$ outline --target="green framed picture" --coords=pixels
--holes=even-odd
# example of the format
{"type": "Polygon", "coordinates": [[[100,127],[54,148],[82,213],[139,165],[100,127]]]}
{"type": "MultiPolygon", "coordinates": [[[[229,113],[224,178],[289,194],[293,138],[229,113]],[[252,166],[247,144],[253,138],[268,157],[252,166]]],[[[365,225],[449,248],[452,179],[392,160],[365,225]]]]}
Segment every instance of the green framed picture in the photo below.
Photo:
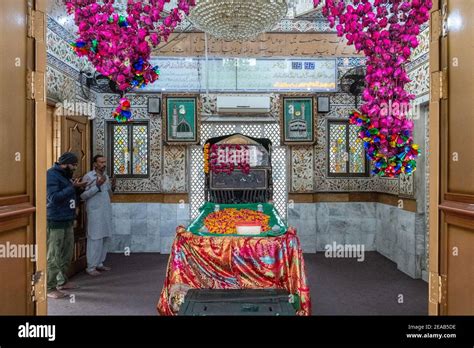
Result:
{"type": "Polygon", "coordinates": [[[199,143],[199,118],[198,114],[200,109],[200,100],[199,95],[179,94],[163,95],[163,120],[164,140],[169,145],[190,145],[199,143]]]}
{"type": "Polygon", "coordinates": [[[311,94],[296,95],[290,94],[292,95],[281,95],[280,100],[280,123],[282,138],[281,143],[287,145],[313,145],[316,140],[316,126],[317,105],[316,98],[311,94]]]}

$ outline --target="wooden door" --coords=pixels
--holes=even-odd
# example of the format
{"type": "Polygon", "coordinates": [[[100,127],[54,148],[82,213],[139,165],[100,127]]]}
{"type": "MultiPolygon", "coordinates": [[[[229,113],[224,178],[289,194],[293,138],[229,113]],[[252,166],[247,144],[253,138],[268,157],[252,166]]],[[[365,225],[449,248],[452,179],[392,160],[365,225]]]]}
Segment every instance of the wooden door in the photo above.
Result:
{"type": "MultiPolygon", "coordinates": [[[[57,138],[53,139],[53,148],[57,149],[56,143],[60,143],[60,149],[59,154],[66,152],[66,151],[75,153],[79,157],[78,167],[73,177],[81,177],[90,170],[90,123],[88,117],[82,116],[67,116],[55,115],[56,124],[60,129],[60,139],[57,138]]],[[[84,205],[82,202],[78,208],[78,216],[74,225],[74,232],[75,238],[73,259],[69,275],[71,275],[83,270],[86,268],[86,217],[84,205]]],[[[55,132],[53,127],[53,134],[55,132]]]]}
{"type": "Polygon", "coordinates": [[[52,167],[57,160],[61,154],[61,120],[58,114],[60,110],[56,107],[56,103],[48,101],[47,104],[47,110],[46,125],[45,129],[47,146],[46,147],[46,156],[47,164],[48,168],[52,167]]]}
{"type": "Polygon", "coordinates": [[[0,163],[0,252],[0,315],[29,315],[46,313],[45,279],[46,261],[46,221],[45,148],[42,144],[43,136],[40,131],[45,119],[45,70],[46,66],[45,31],[45,1],[9,0],[1,0],[0,5],[0,54],[1,58],[0,71],[0,163]]]}
{"type": "Polygon", "coordinates": [[[431,22],[431,46],[430,59],[431,81],[430,140],[432,153],[430,158],[431,170],[434,176],[430,182],[430,295],[429,314],[452,315],[474,315],[474,139],[472,135],[474,128],[474,94],[472,57],[474,57],[474,47],[472,43],[474,32],[474,0],[441,0],[435,1],[431,22]]]}

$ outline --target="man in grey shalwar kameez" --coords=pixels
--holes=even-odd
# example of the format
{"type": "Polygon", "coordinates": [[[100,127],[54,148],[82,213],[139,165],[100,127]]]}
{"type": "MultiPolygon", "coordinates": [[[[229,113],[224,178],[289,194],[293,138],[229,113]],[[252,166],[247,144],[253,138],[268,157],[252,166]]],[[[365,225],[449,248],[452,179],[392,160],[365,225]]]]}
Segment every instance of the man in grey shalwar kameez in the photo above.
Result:
{"type": "Polygon", "coordinates": [[[94,276],[100,275],[100,271],[107,271],[111,269],[103,264],[106,258],[109,241],[112,234],[112,215],[111,198],[113,190],[113,185],[105,172],[106,164],[106,157],[99,155],[95,155],[93,162],[94,170],[90,171],[83,177],[83,181],[89,182],[86,189],[81,195],[81,199],[85,201],[87,216],[87,250],[86,254],[87,260],[87,273],[94,276]]]}

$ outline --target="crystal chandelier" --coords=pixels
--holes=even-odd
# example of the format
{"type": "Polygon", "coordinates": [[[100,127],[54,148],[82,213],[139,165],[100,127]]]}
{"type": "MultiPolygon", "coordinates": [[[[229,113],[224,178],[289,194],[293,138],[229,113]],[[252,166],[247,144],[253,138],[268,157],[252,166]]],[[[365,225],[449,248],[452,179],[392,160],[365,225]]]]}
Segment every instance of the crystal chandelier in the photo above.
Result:
{"type": "Polygon", "coordinates": [[[271,29],[287,13],[288,7],[286,0],[197,0],[196,5],[191,11],[189,15],[189,19],[196,27],[209,34],[217,38],[240,41],[254,38],[261,33],[271,29]]]}

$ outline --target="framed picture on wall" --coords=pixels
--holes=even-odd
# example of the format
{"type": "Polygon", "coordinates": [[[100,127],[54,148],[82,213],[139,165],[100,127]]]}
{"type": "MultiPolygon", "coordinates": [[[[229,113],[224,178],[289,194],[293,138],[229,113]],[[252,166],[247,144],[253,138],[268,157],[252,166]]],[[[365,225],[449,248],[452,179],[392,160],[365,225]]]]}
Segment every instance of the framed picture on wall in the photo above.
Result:
{"type": "Polygon", "coordinates": [[[170,94],[166,95],[163,95],[163,122],[164,140],[167,145],[191,145],[199,143],[199,121],[200,99],[198,94],[193,95],[187,94],[170,94]]]}
{"type": "Polygon", "coordinates": [[[317,115],[316,101],[314,95],[308,94],[292,95],[281,95],[280,100],[280,123],[282,144],[287,145],[313,145],[316,140],[316,113],[317,115]]]}

